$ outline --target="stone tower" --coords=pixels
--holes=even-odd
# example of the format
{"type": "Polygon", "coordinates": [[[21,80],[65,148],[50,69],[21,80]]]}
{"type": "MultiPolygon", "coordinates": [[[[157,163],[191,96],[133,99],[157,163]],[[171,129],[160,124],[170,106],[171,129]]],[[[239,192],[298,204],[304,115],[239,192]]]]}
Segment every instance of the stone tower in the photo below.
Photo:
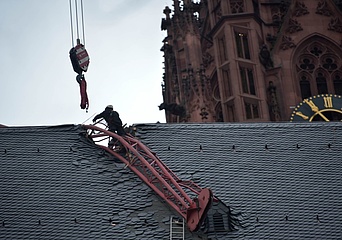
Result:
{"type": "Polygon", "coordinates": [[[342,95],[342,0],[336,0],[182,0],[174,0],[172,11],[168,6],[164,10],[165,16],[162,20],[161,29],[167,31],[167,36],[163,42],[163,46],[165,70],[162,89],[164,102],[159,109],[165,109],[167,123],[178,122],[250,122],[289,121],[293,108],[305,98],[319,94],[328,93],[342,95]]]}

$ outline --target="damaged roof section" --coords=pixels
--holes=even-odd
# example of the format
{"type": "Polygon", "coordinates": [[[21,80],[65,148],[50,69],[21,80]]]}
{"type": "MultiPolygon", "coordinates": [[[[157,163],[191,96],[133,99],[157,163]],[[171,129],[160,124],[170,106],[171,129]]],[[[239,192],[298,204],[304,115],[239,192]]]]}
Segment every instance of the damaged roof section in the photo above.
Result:
{"type": "MultiPolygon", "coordinates": [[[[299,239],[305,238],[320,239],[338,239],[342,234],[340,226],[342,213],[341,147],[342,143],[342,127],[340,123],[306,123],[300,124],[282,123],[232,124],[136,124],[136,136],[141,140],[175,173],[182,179],[189,179],[199,184],[202,188],[209,187],[220,201],[214,203],[201,229],[201,235],[186,232],[186,239],[225,239],[229,238],[242,239],[299,239]]],[[[69,125],[47,127],[16,127],[0,128],[0,157],[1,161],[0,176],[0,239],[51,239],[55,238],[74,239],[168,239],[170,232],[169,220],[175,213],[148,187],[133,173],[121,163],[93,144],[86,136],[85,131],[81,126],[69,125]]]]}
{"type": "Polygon", "coordinates": [[[167,239],[169,235],[169,217],[174,214],[138,177],[122,164],[89,141],[84,137],[85,133],[81,126],[69,125],[48,127],[9,127],[0,129],[0,157],[1,161],[0,176],[0,239],[53,239],[57,238],[74,239],[167,239]]]}
{"type": "MultiPolygon", "coordinates": [[[[338,123],[305,123],[301,124],[285,123],[256,123],[254,124],[142,124],[136,125],[136,135],[148,146],[182,179],[191,179],[202,187],[210,187],[213,192],[230,210],[232,219],[223,224],[218,214],[211,222],[221,222],[221,230],[229,230],[229,223],[233,227],[226,237],[233,237],[237,239],[266,239],[270,237],[277,239],[299,239],[303,238],[324,239],[338,239],[342,234],[342,230],[339,226],[342,220],[342,184],[341,173],[342,125],[338,123]]],[[[211,235],[221,239],[217,231],[211,235]]]]}

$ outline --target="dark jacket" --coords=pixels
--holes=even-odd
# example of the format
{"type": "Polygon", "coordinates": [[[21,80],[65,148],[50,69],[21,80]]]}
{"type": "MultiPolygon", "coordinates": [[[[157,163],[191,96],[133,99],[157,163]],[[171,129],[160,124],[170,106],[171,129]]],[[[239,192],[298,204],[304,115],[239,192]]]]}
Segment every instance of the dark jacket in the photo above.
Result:
{"type": "Polygon", "coordinates": [[[106,108],[103,112],[99,114],[94,117],[93,122],[94,122],[98,119],[103,118],[107,122],[109,130],[113,132],[117,132],[120,136],[125,135],[125,134],[124,130],[122,126],[122,122],[117,112],[112,110],[108,108],[106,108]]]}

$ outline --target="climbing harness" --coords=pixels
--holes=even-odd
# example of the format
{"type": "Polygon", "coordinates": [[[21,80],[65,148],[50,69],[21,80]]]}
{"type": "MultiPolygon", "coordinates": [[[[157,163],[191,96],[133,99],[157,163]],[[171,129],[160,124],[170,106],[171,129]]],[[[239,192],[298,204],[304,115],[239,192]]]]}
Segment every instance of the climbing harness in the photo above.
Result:
{"type": "Polygon", "coordinates": [[[85,33],[84,28],[83,5],[83,0],[74,0],[74,5],[72,0],[69,0],[70,10],[71,32],[72,47],[69,52],[69,56],[72,64],[73,70],[78,74],[76,78],[77,82],[78,82],[80,87],[81,103],[80,105],[81,109],[86,109],[87,112],[89,107],[89,102],[86,90],[87,84],[83,72],[87,72],[90,58],[85,48],[85,33]],[[81,28],[83,39],[83,44],[81,43],[80,34],[80,30],[81,28]],[[74,35],[76,38],[76,46],[74,40],[74,35]],[[75,30],[74,27],[73,20],[75,20],[75,30]],[[81,13],[81,20],[79,14],[79,10],[81,13]],[[75,16],[73,16],[73,11],[75,12],[75,16]]]}

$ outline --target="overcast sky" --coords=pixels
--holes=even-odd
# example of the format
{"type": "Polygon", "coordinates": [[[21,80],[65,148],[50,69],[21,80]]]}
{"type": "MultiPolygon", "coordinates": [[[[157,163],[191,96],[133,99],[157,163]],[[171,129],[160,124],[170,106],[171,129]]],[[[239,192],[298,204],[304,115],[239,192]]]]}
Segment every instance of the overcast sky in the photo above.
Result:
{"type": "Polygon", "coordinates": [[[77,74],[73,71],[69,56],[69,51],[72,47],[70,23],[69,0],[0,0],[0,124],[13,126],[75,124],[90,123],[93,115],[102,112],[107,104],[112,104],[119,113],[123,123],[130,125],[134,123],[146,123],[165,122],[165,116],[163,111],[159,111],[158,106],[162,101],[161,87],[163,72],[163,55],[160,51],[166,32],[160,29],[164,6],[172,7],[172,0],[83,0],[85,27],[85,38],[86,48],[90,57],[90,64],[85,76],[87,83],[87,89],[90,105],[88,113],[80,108],[80,94],[79,85],[75,79],[77,74]]]}

